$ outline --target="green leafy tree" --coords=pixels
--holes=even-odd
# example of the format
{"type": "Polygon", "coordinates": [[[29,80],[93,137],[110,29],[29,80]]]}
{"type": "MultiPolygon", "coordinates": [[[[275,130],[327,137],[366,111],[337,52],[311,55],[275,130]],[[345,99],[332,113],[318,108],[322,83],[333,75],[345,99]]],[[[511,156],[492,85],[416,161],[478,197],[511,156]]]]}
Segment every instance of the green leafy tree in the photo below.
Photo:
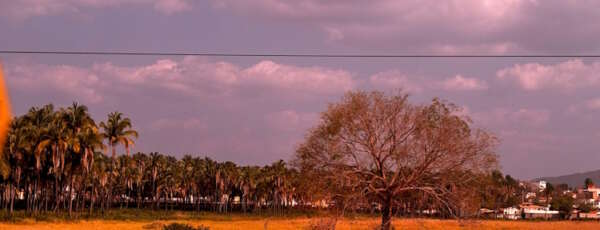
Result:
{"type": "Polygon", "coordinates": [[[594,183],[592,179],[590,178],[586,178],[584,182],[584,184],[585,188],[589,188],[594,186],[594,183]]]}
{"type": "Polygon", "coordinates": [[[562,218],[567,218],[570,214],[573,209],[574,200],[571,196],[565,195],[560,195],[553,198],[550,204],[552,210],[555,210],[559,211],[562,218]]]}

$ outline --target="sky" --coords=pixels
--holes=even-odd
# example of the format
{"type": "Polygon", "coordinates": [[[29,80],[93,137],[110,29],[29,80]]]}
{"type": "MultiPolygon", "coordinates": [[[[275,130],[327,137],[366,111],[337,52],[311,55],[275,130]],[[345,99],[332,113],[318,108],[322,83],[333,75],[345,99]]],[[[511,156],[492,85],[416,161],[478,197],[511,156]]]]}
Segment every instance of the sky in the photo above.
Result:
{"type": "MultiPolygon", "coordinates": [[[[279,159],[289,160],[309,129],[317,124],[320,112],[350,90],[377,90],[391,93],[403,90],[414,104],[422,104],[438,97],[461,106],[475,126],[493,132],[502,140],[497,149],[502,171],[522,179],[566,174],[600,169],[600,124],[596,118],[600,113],[600,60],[596,58],[349,58],[179,57],[87,56],[6,54],[0,56],[15,115],[24,114],[30,107],[52,103],[58,106],[68,106],[74,101],[86,104],[96,121],[104,120],[109,112],[120,111],[133,120],[134,127],[140,134],[133,151],[156,151],[177,156],[188,154],[244,164],[264,165],[279,159]]],[[[452,55],[600,55],[600,2],[591,0],[384,0],[372,1],[350,0],[310,0],[300,1],[266,0],[14,0],[0,2],[0,50],[127,51],[156,52],[271,53],[315,54],[452,55]]]]}

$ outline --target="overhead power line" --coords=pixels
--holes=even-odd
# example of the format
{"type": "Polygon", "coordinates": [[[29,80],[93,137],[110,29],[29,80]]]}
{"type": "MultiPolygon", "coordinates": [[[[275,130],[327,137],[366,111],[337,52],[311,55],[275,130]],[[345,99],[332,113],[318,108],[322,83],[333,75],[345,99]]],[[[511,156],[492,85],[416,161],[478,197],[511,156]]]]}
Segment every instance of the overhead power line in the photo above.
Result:
{"type": "Polygon", "coordinates": [[[121,51],[56,51],[8,50],[0,50],[0,54],[29,54],[52,55],[101,55],[124,56],[196,56],[219,57],[279,57],[302,58],[600,58],[600,55],[595,54],[591,55],[579,55],[575,54],[561,55],[540,55],[536,54],[532,55],[462,55],[447,55],[425,54],[394,54],[390,55],[382,54],[305,54],[283,53],[231,53],[187,52],[143,52],[121,51]]]}

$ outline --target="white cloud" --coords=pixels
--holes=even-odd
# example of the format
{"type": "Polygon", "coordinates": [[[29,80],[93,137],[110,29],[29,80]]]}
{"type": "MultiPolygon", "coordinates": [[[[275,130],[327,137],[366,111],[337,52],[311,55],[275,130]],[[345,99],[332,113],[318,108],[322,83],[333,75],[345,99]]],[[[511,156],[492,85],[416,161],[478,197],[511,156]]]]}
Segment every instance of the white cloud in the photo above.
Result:
{"type": "Polygon", "coordinates": [[[460,91],[465,90],[463,91],[480,90],[484,90],[488,89],[487,83],[484,81],[473,78],[464,77],[461,75],[456,75],[455,77],[446,79],[442,83],[442,87],[447,90],[452,91],[460,91]]]}
{"type": "Polygon", "coordinates": [[[160,0],[155,2],[154,7],[156,10],[165,14],[171,14],[179,12],[188,10],[190,9],[190,5],[184,0],[160,0]]]}
{"type": "Polygon", "coordinates": [[[491,54],[500,55],[508,53],[512,51],[519,50],[519,46],[513,42],[498,41],[500,42],[479,43],[473,44],[432,44],[430,49],[433,53],[440,54],[450,55],[457,54],[478,54],[481,52],[485,52],[491,54]]]}
{"type": "Polygon", "coordinates": [[[438,90],[440,89],[448,91],[479,91],[488,89],[487,83],[482,80],[474,78],[465,77],[459,74],[452,77],[441,80],[438,80],[432,77],[422,77],[422,76],[406,74],[398,70],[391,70],[374,74],[369,77],[369,82],[375,89],[400,89],[409,93],[421,93],[425,90],[438,90]]]}
{"type": "Polygon", "coordinates": [[[283,110],[267,114],[265,117],[266,122],[272,127],[278,130],[290,132],[291,131],[305,130],[317,123],[318,117],[318,113],[306,112],[300,112],[293,110],[283,110]]]}
{"type": "Polygon", "coordinates": [[[188,10],[190,7],[187,0],[11,0],[9,1],[0,1],[0,12],[3,16],[7,16],[13,19],[22,20],[38,16],[45,16],[72,13],[80,13],[86,9],[95,8],[100,8],[117,7],[129,5],[152,6],[156,10],[162,13],[167,14],[188,10]]]}
{"type": "Polygon", "coordinates": [[[96,63],[90,68],[62,65],[55,66],[24,63],[17,64],[7,63],[7,78],[11,87],[20,90],[31,90],[35,89],[56,90],[56,94],[66,94],[77,99],[82,98],[88,102],[95,103],[100,102],[109,92],[118,91],[129,92],[133,90],[152,89],[166,90],[172,93],[188,96],[213,97],[236,94],[242,94],[246,91],[262,91],[269,90],[278,92],[280,96],[289,95],[299,96],[340,95],[356,86],[350,73],[346,71],[315,66],[309,67],[302,67],[277,63],[270,61],[262,61],[247,68],[243,68],[231,63],[219,61],[215,62],[203,58],[187,57],[181,60],[163,59],[151,64],[138,66],[121,66],[110,63],[96,63]]]}
{"type": "Polygon", "coordinates": [[[238,155],[242,151],[254,154],[243,157],[240,161],[258,163],[285,157],[293,151],[294,144],[301,140],[304,133],[318,118],[316,109],[322,109],[330,98],[338,98],[347,90],[353,89],[357,85],[352,75],[347,71],[317,66],[301,66],[284,64],[266,60],[247,66],[202,58],[187,57],[180,59],[162,59],[151,63],[134,66],[123,65],[107,62],[84,67],[69,65],[43,65],[22,61],[18,63],[5,62],[7,82],[12,94],[21,96],[16,101],[22,107],[50,102],[61,105],[75,100],[89,105],[103,119],[107,112],[119,109],[135,119],[143,138],[144,146],[154,146],[149,150],[190,152],[198,150],[218,154],[218,159],[239,160],[238,155]],[[174,142],[167,148],[159,143],[175,133],[183,137],[168,141],[174,142]]]}
{"type": "Polygon", "coordinates": [[[50,90],[54,90],[70,97],[90,103],[98,103],[103,101],[104,97],[101,89],[106,86],[96,73],[87,69],[73,66],[63,65],[56,65],[56,66],[36,64],[18,64],[16,65],[6,64],[6,79],[11,90],[15,89],[19,90],[39,93],[50,90]]]}
{"type": "Polygon", "coordinates": [[[572,104],[567,108],[566,113],[566,114],[571,115],[578,115],[587,119],[595,119],[595,114],[588,112],[595,111],[599,111],[600,109],[600,97],[595,97],[597,98],[592,98],[584,101],[572,104]]]}
{"type": "Polygon", "coordinates": [[[389,71],[381,72],[371,75],[369,78],[370,84],[376,88],[390,89],[400,89],[406,92],[411,93],[418,93],[422,92],[424,88],[423,79],[417,76],[410,76],[401,72],[397,70],[393,70],[389,71]]]}
{"type": "Polygon", "coordinates": [[[600,85],[600,62],[594,62],[586,65],[581,59],[575,59],[555,64],[545,65],[537,63],[517,64],[511,67],[497,71],[497,77],[502,80],[512,81],[525,90],[557,89],[564,90],[570,90],[587,87],[596,87],[600,85]]]}
{"type": "Polygon", "coordinates": [[[293,90],[303,90],[321,93],[342,93],[354,88],[354,81],[350,73],[344,70],[337,70],[319,67],[300,67],[280,64],[270,61],[262,61],[257,64],[241,71],[241,79],[249,84],[257,84],[277,88],[293,90]]]}
{"type": "Polygon", "coordinates": [[[368,1],[356,0],[312,0],[298,1],[276,0],[213,0],[216,8],[229,10],[248,17],[282,21],[311,26],[323,32],[327,40],[347,43],[372,49],[379,48],[384,51],[425,52],[460,54],[479,53],[497,54],[538,51],[573,52],[600,48],[594,41],[600,31],[596,23],[600,18],[597,12],[600,2],[596,1],[528,0],[391,0],[368,1]]]}
{"type": "Polygon", "coordinates": [[[596,99],[592,99],[585,102],[587,103],[585,103],[588,109],[595,110],[596,110],[600,109],[600,98],[594,98],[596,99]]]}

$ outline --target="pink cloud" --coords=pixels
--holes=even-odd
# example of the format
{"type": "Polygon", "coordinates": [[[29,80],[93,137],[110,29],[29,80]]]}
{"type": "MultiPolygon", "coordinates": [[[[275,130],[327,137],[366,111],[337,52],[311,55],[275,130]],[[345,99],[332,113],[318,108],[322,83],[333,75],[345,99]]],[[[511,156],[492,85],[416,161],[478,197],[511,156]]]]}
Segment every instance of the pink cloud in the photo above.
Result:
{"type": "Polygon", "coordinates": [[[499,41],[501,42],[487,42],[472,44],[431,44],[430,50],[434,53],[444,54],[448,55],[459,54],[477,54],[484,51],[490,54],[500,55],[508,53],[512,51],[519,50],[519,46],[513,42],[499,41]]]}
{"type": "Polygon", "coordinates": [[[587,103],[585,103],[588,109],[590,109],[595,110],[600,109],[600,98],[594,98],[596,99],[591,99],[587,101],[585,102],[587,103]]]}
{"type": "Polygon", "coordinates": [[[530,91],[544,89],[550,89],[571,90],[579,88],[592,87],[600,85],[600,75],[597,74],[600,70],[600,62],[594,62],[586,65],[582,60],[578,59],[547,65],[537,63],[517,64],[511,67],[499,70],[496,75],[499,79],[514,82],[523,89],[530,91]]]}
{"type": "Polygon", "coordinates": [[[55,90],[71,97],[79,99],[89,103],[98,103],[103,101],[104,97],[101,89],[106,86],[96,73],[88,69],[66,65],[56,65],[56,66],[37,64],[6,64],[6,79],[10,87],[25,91],[40,92],[51,90],[55,90]]]}
{"type": "Polygon", "coordinates": [[[188,10],[192,7],[186,2],[188,1],[184,0],[160,0],[155,2],[154,7],[156,10],[162,13],[167,14],[171,14],[188,10]]]}
{"type": "Polygon", "coordinates": [[[190,8],[187,0],[13,0],[9,1],[0,1],[0,13],[13,19],[21,20],[39,16],[45,16],[72,13],[80,13],[86,9],[95,8],[100,8],[117,7],[125,5],[132,5],[153,6],[156,11],[166,14],[170,14],[187,10],[190,8]]]}
{"type": "Polygon", "coordinates": [[[229,9],[235,12],[252,17],[262,17],[274,20],[281,20],[312,25],[321,30],[330,41],[355,41],[359,43],[381,43],[388,44],[392,42],[428,43],[419,45],[420,50],[449,53],[488,51],[494,53],[503,53],[517,49],[519,45],[509,41],[490,39],[493,34],[502,32],[514,26],[522,17],[524,7],[537,4],[532,0],[485,0],[439,1],[433,0],[417,1],[413,0],[403,1],[388,0],[378,1],[325,1],[319,0],[297,1],[273,0],[249,0],[245,1],[227,0],[212,0],[218,9],[229,9]],[[435,38],[433,34],[446,33],[445,41],[427,42],[433,40],[413,37],[421,31],[435,38]],[[464,40],[473,40],[465,45],[464,40]]]}
{"type": "Polygon", "coordinates": [[[147,65],[133,66],[121,66],[110,63],[96,63],[91,68],[87,68],[65,65],[8,64],[7,77],[11,86],[20,90],[29,90],[33,88],[43,88],[47,90],[57,90],[59,94],[68,94],[75,98],[81,98],[93,103],[99,102],[113,91],[129,92],[133,90],[141,90],[141,87],[163,89],[176,94],[198,97],[210,97],[214,98],[236,94],[240,94],[244,90],[262,91],[267,90],[274,90],[279,92],[283,95],[304,97],[314,95],[340,95],[356,86],[355,81],[350,73],[346,71],[315,66],[307,67],[302,67],[277,63],[270,61],[262,61],[247,68],[243,68],[231,63],[219,61],[211,61],[204,58],[187,57],[180,60],[163,59],[147,65]]]}
{"type": "Polygon", "coordinates": [[[279,64],[272,61],[261,61],[255,65],[241,71],[242,80],[244,81],[271,87],[286,89],[304,90],[321,93],[342,93],[355,87],[353,78],[349,72],[342,70],[338,70],[319,67],[301,67],[279,64]]]}
{"type": "Polygon", "coordinates": [[[420,93],[426,90],[438,90],[440,89],[448,91],[479,91],[488,89],[487,83],[485,81],[474,78],[463,77],[463,76],[459,74],[453,77],[442,80],[439,80],[432,77],[424,77],[416,75],[412,75],[406,74],[398,70],[391,70],[374,74],[369,77],[369,84],[377,89],[400,89],[409,93],[420,93]]]}
{"type": "Polygon", "coordinates": [[[278,130],[290,132],[290,131],[305,130],[317,123],[318,117],[318,113],[308,112],[300,112],[293,110],[283,110],[267,114],[265,117],[266,122],[274,128],[278,130]]]}
{"type": "Polygon", "coordinates": [[[570,115],[577,115],[581,118],[583,118],[591,121],[596,119],[596,114],[589,112],[600,110],[600,98],[592,98],[582,102],[574,103],[568,107],[565,113],[565,114],[570,115]]]}
{"type": "Polygon", "coordinates": [[[479,90],[483,90],[488,89],[488,87],[485,81],[480,80],[473,78],[464,77],[461,75],[456,75],[455,77],[446,79],[442,83],[442,87],[447,90],[454,91],[459,91],[466,90],[464,91],[479,90]]]}
{"type": "Polygon", "coordinates": [[[600,31],[596,23],[600,18],[596,10],[600,5],[599,1],[562,1],[528,0],[388,0],[369,1],[353,0],[309,0],[299,1],[277,0],[212,0],[218,10],[228,10],[249,18],[306,25],[322,32],[324,39],[346,45],[359,46],[378,51],[390,52],[452,54],[509,54],[539,52],[561,53],[593,50],[600,48],[594,41],[600,31]]]}
{"type": "Polygon", "coordinates": [[[424,86],[422,77],[414,76],[410,76],[401,72],[397,70],[387,71],[381,72],[374,74],[369,77],[369,83],[376,88],[383,89],[400,89],[406,92],[411,93],[419,93],[424,90],[424,86]]]}

